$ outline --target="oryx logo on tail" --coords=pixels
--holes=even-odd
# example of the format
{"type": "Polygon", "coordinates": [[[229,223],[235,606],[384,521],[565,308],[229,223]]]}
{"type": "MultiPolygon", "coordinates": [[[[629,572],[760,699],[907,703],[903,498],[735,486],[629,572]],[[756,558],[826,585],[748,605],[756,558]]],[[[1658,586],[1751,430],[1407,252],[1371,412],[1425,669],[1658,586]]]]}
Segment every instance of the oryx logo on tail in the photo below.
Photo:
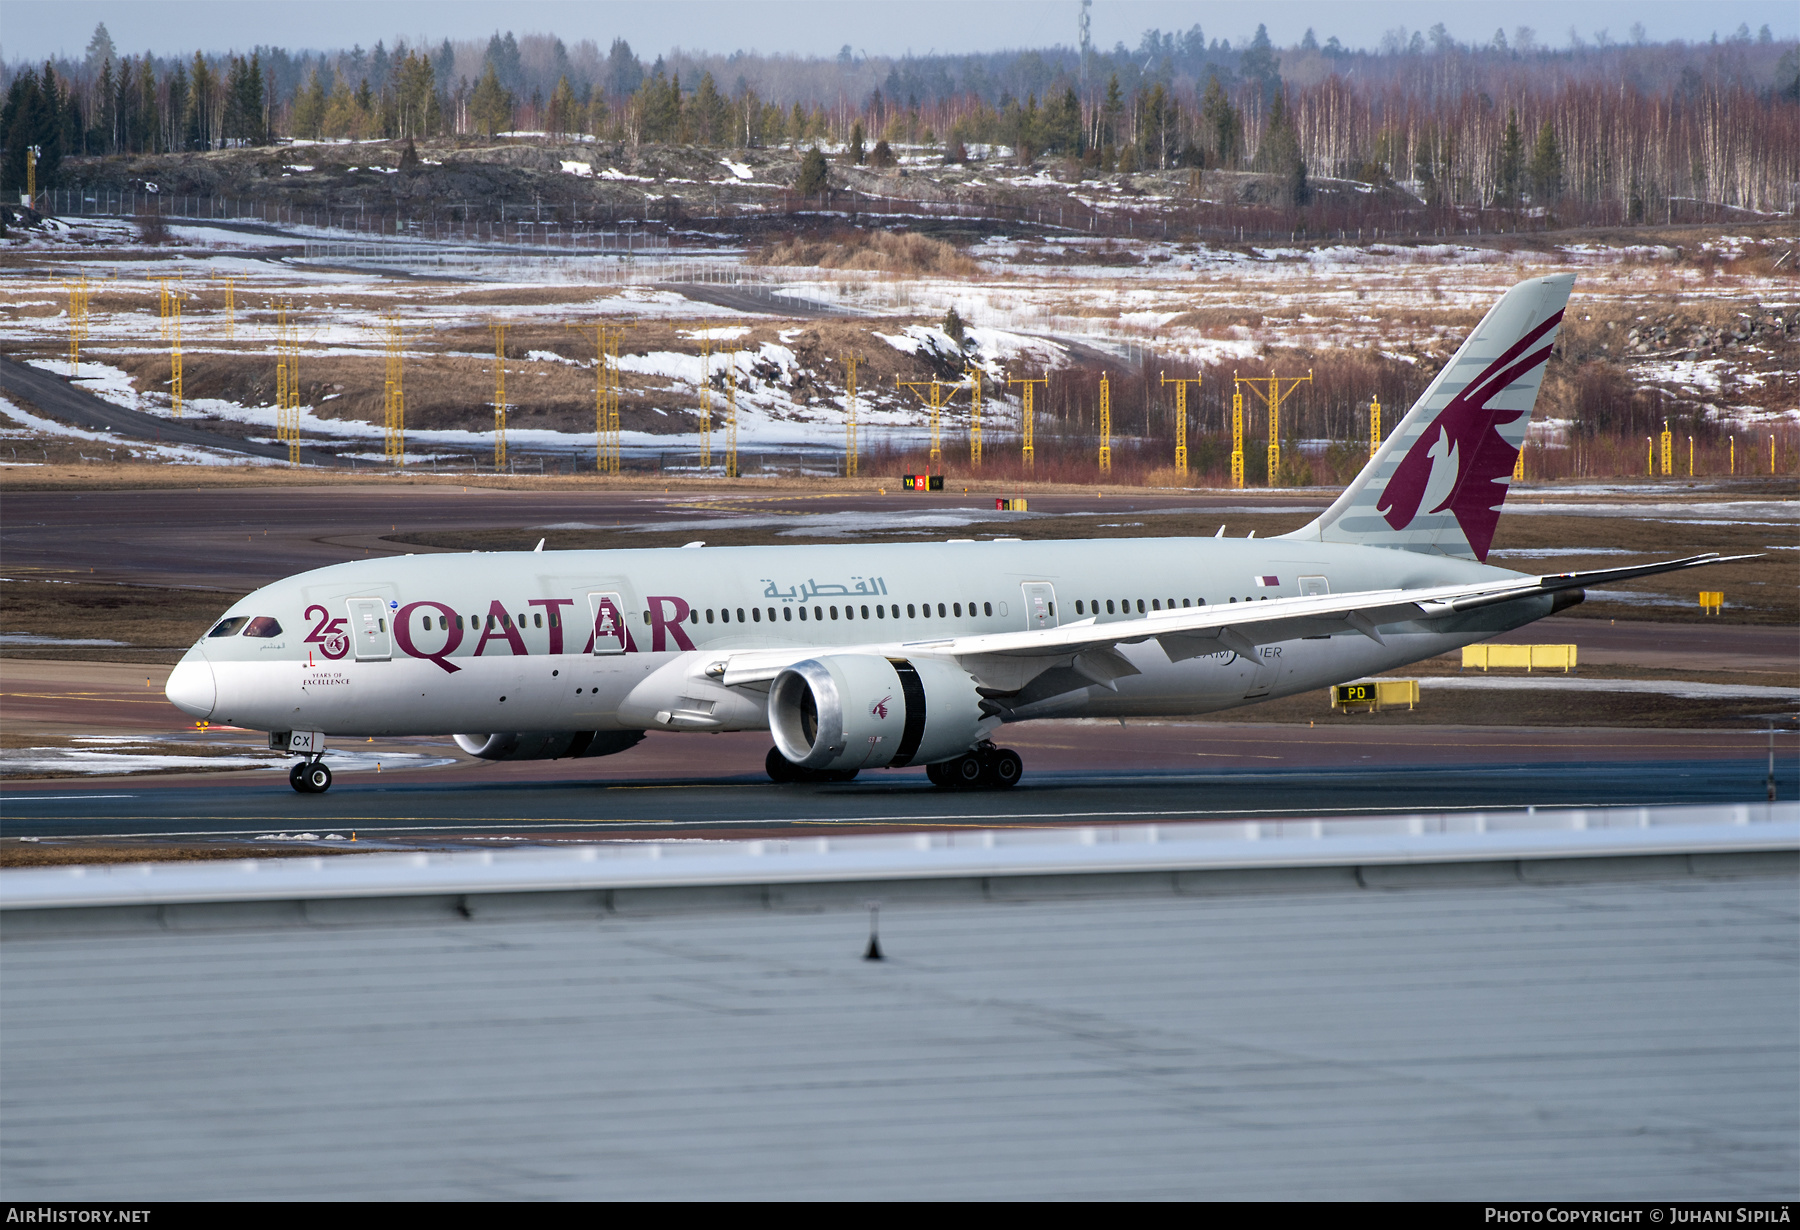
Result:
{"type": "Polygon", "coordinates": [[[1519,339],[1456,394],[1426,428],[1388,480],[1376,508],[1395,531],[1407,528],[1417,515],[1451,511],[1477,558],[1485,558],[1504,497],[1504,479],[1512,473],[1519,451],[1498,429],[1516,422],[1530,412],[1491,407],[1492,399],[1548,361],[1553,345],[1539,343],[1558,326],[1563,316],[1560,310],[1519,339]]]}

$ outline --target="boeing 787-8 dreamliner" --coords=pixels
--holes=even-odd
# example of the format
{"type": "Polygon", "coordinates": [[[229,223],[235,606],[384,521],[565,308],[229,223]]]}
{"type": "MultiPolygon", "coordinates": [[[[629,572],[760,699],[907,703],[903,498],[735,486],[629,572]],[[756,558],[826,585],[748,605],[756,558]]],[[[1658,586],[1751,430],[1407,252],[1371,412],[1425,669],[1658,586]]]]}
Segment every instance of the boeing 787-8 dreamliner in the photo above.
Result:
{"type": "Polygon", "coordinates": [[[1565,273],[1514,285],[1488,313],[1341,497],[1306,527],[1274,539],[1149,539],[442,554],[363,560],[302,573],[246,596],[186,654],[167,682],[168,699],[195,718],[270,731],[272,744],[299,756],[289,779],[303,793],[329,789],[332,774],[321,758],[327,738],[451,733],[466,752],[488,759],[587,757],[624,752],[651,731],[770,731],[769,775],[776,780],[844,780],[863,770],[923,765],[937,785],[1011,787],[1023,773],[1019,755],[992,742],[1004,725],[1040,717],[1195,715],[1311,690],[1418,661],[1511,630],[1581,601],[1583,588],[1717,561],[1709,555],[1591,573],[1528,576],[1484,564],[1573,282],[1565,273]]]}

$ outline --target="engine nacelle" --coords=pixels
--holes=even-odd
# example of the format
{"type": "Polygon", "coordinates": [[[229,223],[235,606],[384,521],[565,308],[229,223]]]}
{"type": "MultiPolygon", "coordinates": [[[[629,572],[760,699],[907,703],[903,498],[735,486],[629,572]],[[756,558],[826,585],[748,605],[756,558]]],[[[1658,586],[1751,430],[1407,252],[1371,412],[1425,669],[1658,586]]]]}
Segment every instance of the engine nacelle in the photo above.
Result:
{"type": "Polygon", "coordinates": [[[815,770],[861,769],[933,763],[964,752],[982,738],[984,717],[974,679],[952,664],[932,659],[892,659],[870,654],[827,655],[797,663],[778,674],[769,691],[768,724],[778,749],[792,764],[815,770]]]}
{"type": "Polygon", "coordinates": [[[484,734],[458,734],[453,737],[458,746],[468,754],[487,760],[534,760],[604,756],[624,751],[640,742],[646,735],[642,730],[594,732],[508,732],[484,734]]]}

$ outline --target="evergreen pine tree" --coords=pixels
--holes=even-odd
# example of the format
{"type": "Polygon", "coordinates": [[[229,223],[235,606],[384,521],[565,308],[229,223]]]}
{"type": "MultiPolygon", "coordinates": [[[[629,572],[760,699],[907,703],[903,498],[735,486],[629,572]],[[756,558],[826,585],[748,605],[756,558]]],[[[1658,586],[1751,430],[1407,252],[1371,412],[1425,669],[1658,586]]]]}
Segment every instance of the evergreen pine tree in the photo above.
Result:
{"type": "Polygon", "coordinates": [[[470,117],[478,133],[491,137],[497,133],[510,129],[513,106],[511,97],[501,85],[494,65],[490,60],[471,98],[470,117]]]}
{"type": "Polygon", "coordinates": [[[825,190],[828,185],[828,167],[822,154],[815,145],[803,156],[796,187],[801,196],[808,197],[817,195],[825,190]]]}
{"type": "Polygon", "coordinates": [[[1547,119],[1540,127],[1530,166],[1530,174],[1533,200],[1537,205],[1548,205],[1555,203],[1561,197],[1563,176],[1561,151],[1551,124],[1547,119]]]}
{"type": "Polygon", "coordinates": [[[303,139],[317,139],[322,133],[326,110],[326,92],[317,67],[314,67],[305,86],[296,91],[290,114],[290,127],[293,135],[303,139]]]}
{"type": "Polygon", "coordinates": [[[1523,143],[1517,120],[1516,112],[1510,109],[1499,152],[1496,174],[1496,186],[1500,199],[1506,203],[1515,203],[1520,192],[1524,164],[1523,143]]]}

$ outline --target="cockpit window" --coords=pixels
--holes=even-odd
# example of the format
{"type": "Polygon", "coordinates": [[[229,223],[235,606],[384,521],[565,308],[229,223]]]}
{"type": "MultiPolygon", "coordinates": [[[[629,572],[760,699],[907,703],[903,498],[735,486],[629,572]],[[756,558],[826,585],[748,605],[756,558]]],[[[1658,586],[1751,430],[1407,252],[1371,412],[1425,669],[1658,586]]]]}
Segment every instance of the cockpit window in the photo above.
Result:
{"type": "Polygon", "coordinates": [[[243,635],[248,637],[267,638],[272,638],[280,636],[282,632],[281,625],[272,617],[263,616],[252,619],[244,630],[243,635]]]}
{"type": "Polygon", "coordinates": [[[210,638],[226,637],[234,635],[248,622],[250,617],[229,617],[217,625],[209,634],[210,638]]]}

